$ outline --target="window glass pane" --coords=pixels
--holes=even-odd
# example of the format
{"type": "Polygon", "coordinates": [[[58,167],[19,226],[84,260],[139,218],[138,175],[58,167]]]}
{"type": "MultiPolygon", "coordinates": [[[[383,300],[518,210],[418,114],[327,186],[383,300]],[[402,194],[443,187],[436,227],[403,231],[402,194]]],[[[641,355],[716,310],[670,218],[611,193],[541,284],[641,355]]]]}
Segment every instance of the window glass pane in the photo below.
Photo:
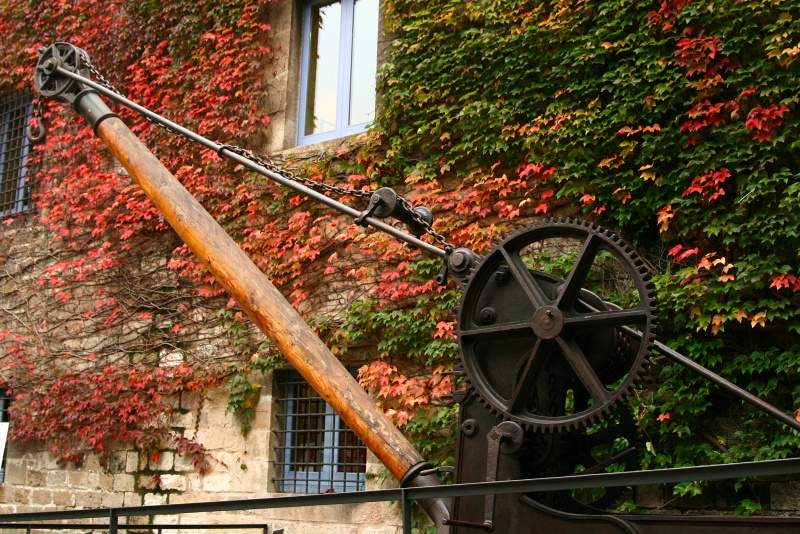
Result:
{"type": "Polygon", "coordinates": [[[379,11],[378,0],[355,0],[354,9],[352,52],[352,61],[350,81],[350,102],[349,125],[361,124],[373,120],[375,111],[375,82],[377,67],[377,54],[379,11]]]}
{"type": "Polygon", "coordinates": [[[305,108],[305,116],[304,135],[311,135],[336,130],[337,95],[341,22],[341,2],[331,2],[313,6],[311,10],[311,30],[309,43],[308,92],[305,108]]]}
{"type": "Polygon", "coordinates": [[[323,464],[323,456],[325,421],[325,405],[323,400],[317,396],[308,383],[297,383],[295,387],[295,412],[292,420],[293,444],[292,442],[290,466],[292,471],[317,472],[321,471],[323,464]]]}
{"type": "Polygon", "coordinates": [[[339,439],[336,462],[338,471],[344,473],[366,473],[366,456],[367,452],[365,446],[354,432],[347,427],[343,420],[339,419],[338,431],[339,439]]]}
{"type": "Polygon", "coordinates": [[[9,415],[8,410],[10,403],[10,398],[0,397],[0,483],[5,482],[6,459],[7,455],[9,424],[9,415]]]}

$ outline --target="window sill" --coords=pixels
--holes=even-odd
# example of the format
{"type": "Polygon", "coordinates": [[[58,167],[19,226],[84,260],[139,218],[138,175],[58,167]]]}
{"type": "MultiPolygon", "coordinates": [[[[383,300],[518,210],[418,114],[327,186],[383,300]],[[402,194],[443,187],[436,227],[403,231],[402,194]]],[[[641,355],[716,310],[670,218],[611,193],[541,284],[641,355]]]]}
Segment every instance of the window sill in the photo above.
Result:
{"type": "Polygon", "coordinates": [[[278,160],[293,159],[304,159],[314,157],[326,153],[335,152],[341,149],[347,149],[360,143],[361,141],[360,137],[367,132],[360,132],[362,133],[345,136],[310,144],[297,146],[274,152],[271,156],[278,160]]]}

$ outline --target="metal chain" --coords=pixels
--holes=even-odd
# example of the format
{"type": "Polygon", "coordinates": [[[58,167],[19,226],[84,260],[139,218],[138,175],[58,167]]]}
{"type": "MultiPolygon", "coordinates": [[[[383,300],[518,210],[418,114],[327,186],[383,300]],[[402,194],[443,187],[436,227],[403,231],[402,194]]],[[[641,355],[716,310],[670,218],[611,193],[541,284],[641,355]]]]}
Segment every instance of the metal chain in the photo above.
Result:
{"type": "MultiPolygon", "coordinates": [[[[330,193],[342,196],[352,196],[360,198],[366,198],[371,196],[374,191],[339,187],[315,181],[306,177],[297,175],[275,163],[268,155],[258,154],[250,150],[234,145],[223,144],[221,148],[234,153],[285,178],[303,185],[321,193],[330,193]]],[[[423,218],[418,212],[414,211],[412,204],[405,198],[398,195],[398,201],[404,209],[408,211],[416,223],[441,246],[450,249],[454,248],[443,235],[437,232],[428,221],[423,218]]],[[[86,55],[82,55],[83,61],[100,85],[121,96],[120,92],[99,72],[86,55]]],[[[146,116],[145,119],[157,125],[175,135],[186,138],[186,136],[162,124],[156,122],[146,116]]]]}
{"type": "Polygon", "coordinates": [[[35,127],[29,124],[25,131],[29,142],[36,144],[43,142],[47,131],[44,120],[44,107],[42,101],[42,97],[37,95],[35,100],[33,118],[35,121],[35,127]]]}
{"type": "Polygon", "coordinates": [[[87,55],[82,53],[82,61],[89,69],[99,83],[101,85],[113,92],[121,96],[122,96],[119,90],[108,81],[91,62],[87,55]]]}
{"type": "Polygon", "coordinates": [[[424,229],[426,234],[430,235],[435,241],[446,249],[454,250],[454,246],[448,242],[444,236],[435,231],[430,223],[422,217],[423,216],[414,210],[410,202],[404,197],[398,195],[397,199],[404,209],[410,213],[415,222],[424,229]]]}
{"type": "Polygon", "coordinates": [[[40,127],[45,127],[43,126],[44,118],[44,108],[43,99],[38,95],[36,99],[36,104],[34,114],[35,118],[37,118],[37,121],[41,121],[40,123],[40,127]]]}
{"type": "Polygon", "coordinates": [[[296,175],[275,163],[270,157],[263,154],[257,154],[251,151],[235,145],[221,145],[221,148],[237,154],[265,168],[286,178],[304,185],[310,188],[323,193],[328,192],[342,196],[349,195],[362,198],[370,197],[373,191],[348,188],[343,188],[315,181],[305,177],[296,175]]]}

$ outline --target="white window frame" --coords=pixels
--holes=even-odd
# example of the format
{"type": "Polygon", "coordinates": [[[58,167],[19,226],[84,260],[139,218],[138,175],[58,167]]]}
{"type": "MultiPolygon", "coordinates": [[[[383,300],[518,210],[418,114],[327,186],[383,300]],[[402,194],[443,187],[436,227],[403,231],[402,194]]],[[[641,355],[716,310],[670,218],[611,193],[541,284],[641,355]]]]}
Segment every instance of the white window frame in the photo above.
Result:
{"type": "Polygon", "coordinates": [[[336,128],[330,131],[314,134],[305,134],[307,104],[309,95],[310,46],[312,10],[321,4],[334,3],[329,0],[305,0],[303,7],[303,22],[299,109],[297,125],[298,136],[297,141],[298,146],[307,145],[356,134],[365,131],[373,120],[351,125],[348,124],[350,115],[350,80],[352,64],[352,50],[355,0],[337,0],[341,5],[341,18],[337,88],[337,101],[336,128]]]}
{"type": "Polygon", "coordinates": [[[7,468],[8,438],[10,424],[9,413],[8,409],[10,405],[11,399],[4,395],[0,395],[0,484],[5,482],[7,468]]]}

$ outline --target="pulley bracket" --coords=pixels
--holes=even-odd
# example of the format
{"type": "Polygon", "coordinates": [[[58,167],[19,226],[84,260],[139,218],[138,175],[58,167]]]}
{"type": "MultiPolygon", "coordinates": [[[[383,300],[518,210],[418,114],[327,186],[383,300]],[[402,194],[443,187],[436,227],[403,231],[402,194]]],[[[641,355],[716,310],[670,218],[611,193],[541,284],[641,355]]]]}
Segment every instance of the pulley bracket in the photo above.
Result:
{"type": "MultiPolygon", "coordinates": [[[[87,120],[96,134],[99,123],[110,117],[118,117],[108,107],[95,89],[88,87],[78,79],[64,76],[65,71],[83,78],[89,78],[88,56],[85,51],[69,43],[57,42],[51,46],[42,48],[38,51],[39,57],[34,76],[35,87],[41,96],[72,104],[77,112],[87,120]]],[[[31,142],[41,142],[46,132],[42,117],[37,117],[38,132],[34,133],[30,126],[26,132],[31,142]]]]}
{"type": "Polygon", "coordinates": [[[384,187],[373,192],[370,196],[369,206],[354,220],[356,224],[363,225],[365,217],[373,217],[382,218],[392,217],[406,224],[407,229],[412,235],[419,237],[425,234],[427,229],[433,222],[433,213],[426,207],[417,207],[413,208],[400,200],[396,192],[390,188],[384,187]]]}

